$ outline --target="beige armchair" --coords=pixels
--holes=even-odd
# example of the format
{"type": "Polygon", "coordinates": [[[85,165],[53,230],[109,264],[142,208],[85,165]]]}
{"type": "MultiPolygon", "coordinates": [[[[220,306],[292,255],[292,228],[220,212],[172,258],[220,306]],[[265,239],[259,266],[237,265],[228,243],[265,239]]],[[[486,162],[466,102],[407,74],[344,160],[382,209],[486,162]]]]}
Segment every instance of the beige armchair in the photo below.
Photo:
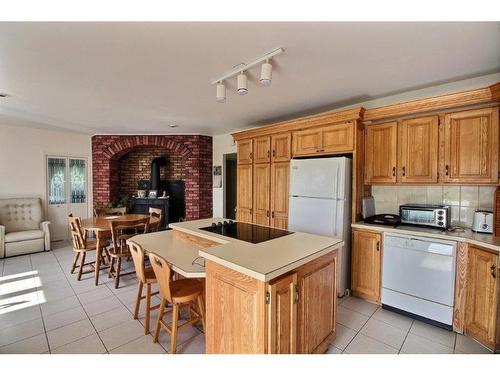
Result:
{"type": "Polygon", "coordinates": [[[11,199],[0,199],[0,258],[42,251],[46,250],[50,250],[50,235],[49,226],[50,222],[43,220],[43,210],[40,198],[13,198],[11,199]]]}

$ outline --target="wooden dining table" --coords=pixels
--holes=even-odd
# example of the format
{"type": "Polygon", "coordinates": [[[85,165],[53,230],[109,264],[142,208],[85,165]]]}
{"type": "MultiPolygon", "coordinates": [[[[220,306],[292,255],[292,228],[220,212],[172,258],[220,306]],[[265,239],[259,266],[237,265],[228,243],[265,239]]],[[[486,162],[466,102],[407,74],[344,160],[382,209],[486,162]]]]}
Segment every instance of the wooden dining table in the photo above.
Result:
{"type": "Polygon", "coordinates": [[[149,225],[159,223],[160,219],[159,217],[155,217],[143,214],[126,214],[124,215],[100,216],[81,220],[81,226],[85,231],[94,232],[97,244],[96,249],[95,279],[95,285],[98,285],[102,254],[102,251],[107,240],[111,238],[111,229],[110,222],[115,221],[127,222],[150,217],[149,225]]]}

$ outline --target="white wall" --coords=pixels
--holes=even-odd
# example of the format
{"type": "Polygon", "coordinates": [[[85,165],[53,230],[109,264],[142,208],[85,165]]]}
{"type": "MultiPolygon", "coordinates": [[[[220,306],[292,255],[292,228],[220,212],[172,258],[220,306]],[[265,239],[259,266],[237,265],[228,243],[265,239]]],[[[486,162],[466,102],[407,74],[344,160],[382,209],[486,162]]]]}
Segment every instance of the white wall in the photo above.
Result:
{"type": "MultiPolygon", "coordinates": [[[[48,130],[16,125],[8,125],[0,122],[0,198],[21,197],[41,197],[46,208],[45,188],[46,178],[45,158],[47,154],[52,155],[62,155],[86,157],[89,162],[88,168],[89,176],[88,186],[91,187],[91,149],[90,136],[72,132],[48,130]]],[[[92,196],[90,188],[89,207],[92,207],[92,196]]]]}
{"type": "Polygon", "coordinates": [[[223,178],[223,183],[221,188],[213,188],[213,217],[224,217],[224,186],[226,174],[226,171],[224,170],[223,157],[224,154],[236,153],[236,146],[231,135],[229,134],[223,134],[225,135],[213,136],[213,165],[223,166],[222,174],[223,178]]]}
{"type": "MultiPolygon", "coordinates": [[[[451,93],[489,86],[500,81],[500,73],[495,73],[474,78],[425,88],[406,92],[381,98],[353,104],[342,108],[332,108],[331,112],[354,107],[374,108],[402,102],[451,93]]],[[[223,158],[223,154],[236,152],[236,148],[230,134],[214,136],[213,141],[213,161],[214,165],[222,165],[223,158]]],[[[224,208],[224,188],[214,188],[213,193],[213,212],[214,216],[222,216],[224,208]]],[[[241,124],[241,130],[250,128],[243,126],[246,124],[241,124]]],[[[223,169],[223,178],[225,178],[225,172],[223,169]]],[[[295,111],[291,107],[290,112],[295,111]]],[[[229,102],[224,105],[231,105],[229,102]]]]}

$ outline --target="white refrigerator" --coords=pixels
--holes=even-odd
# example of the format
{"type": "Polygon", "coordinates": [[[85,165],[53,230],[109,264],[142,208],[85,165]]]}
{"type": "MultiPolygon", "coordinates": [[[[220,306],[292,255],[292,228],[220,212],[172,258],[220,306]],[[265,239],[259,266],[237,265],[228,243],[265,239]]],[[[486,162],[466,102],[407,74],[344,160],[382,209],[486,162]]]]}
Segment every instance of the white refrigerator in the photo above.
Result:
{"type": "Polygon", "coordinates": [[[296,159],[291,161],[290,170],[289,216],[288,225],[289,230],[320,235],[342,239],[345,243],[338,253],[337,276],[337,292],[339,296],[343,296],[350,285],[350,255],[351,193],[351,159],[343,157],[336,157],[332,158],[296,159]]]}

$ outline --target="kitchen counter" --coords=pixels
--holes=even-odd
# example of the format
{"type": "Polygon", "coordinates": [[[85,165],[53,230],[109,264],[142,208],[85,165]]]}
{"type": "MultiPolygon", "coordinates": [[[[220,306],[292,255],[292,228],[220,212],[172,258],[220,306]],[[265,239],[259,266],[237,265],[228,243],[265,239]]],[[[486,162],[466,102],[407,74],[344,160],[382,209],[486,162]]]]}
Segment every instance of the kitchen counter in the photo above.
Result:
{"type": "Polygon", "coordinates": [[[394,227],[375,224],[369,224],[362,222],[358,222],[350,226],[353,228],[370,230],[387,233],[393,233],[411,235],[418,235],[428,237],[465,242],[500,252],[500,237],[496,237],[490,234],[478,233],[474,232],[470,229],[466,229],[462,231],[444,231],[436,229],[406,225],[400,225],[395,228],[394,227]]]}
{"type": "Polygon", "coordinates": [[[221,244],[212,247],[199,249],[200,256],[228,268],[264,282],[269,281],[316,259],[330,252],[343,246],[344,242],[339,239],[297,232],[278,238],[256,244],[250,243],[201,230],[198,228],[210,226],[212,222],[225,221],[222,217],[169,224],[172,229],[209,240],[221,244]]]}

